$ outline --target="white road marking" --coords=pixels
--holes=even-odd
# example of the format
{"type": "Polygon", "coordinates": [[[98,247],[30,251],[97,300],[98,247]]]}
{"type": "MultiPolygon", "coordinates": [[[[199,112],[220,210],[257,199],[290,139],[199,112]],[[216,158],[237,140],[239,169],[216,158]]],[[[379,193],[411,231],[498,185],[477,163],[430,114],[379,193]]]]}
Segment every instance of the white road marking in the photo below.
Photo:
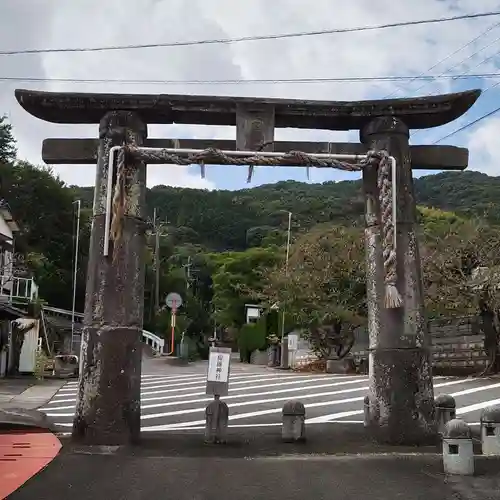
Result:
{"type": "MultiPolygon", "coordinates": [[[[229,421],[233,420],[277,413],[281,413],[282,407],[265,410],[261,410],[229,416],[229,421]]],[[[306,409],[316,407],[328,406],[353,402],[363,401],[364,397],[347,398],[333,401],[326,401],[315,403],[306,404],[306,409]]],[[[152,427],[161,430],[165,430],[174,425],[180,428],[186,428],[195,425],[205,424],[205,420],[197,420],[199,421],[185,422],[174,424],[168,424],[152,427]]],[[[204,410],[203,408],[189,410],[181,413],[177,412],[171,412],[167,414],[158,414],[160,417],[149,415],[141,416],[141,420],[146,420],[152,418],[159,418],[162,416],[178,415],[188,413],[195,413],[204,410]]],[[[464,380],[455,380],[439,384],[435,384],[434,388],[454,385],[474,380],[472,379],[466,379],[464,380]]],[[[310,395],[302,396],[301,400],[307,397],[312,398],[316,396],[327,395],[332,395],[341,392],[351,392],[350,391],[335,391],[332,393],[318,393],[314,395],[310,395]]],[[[345,416],[350,416],[363,414],[363,410],[353,410],[348,412],[345,416]]],[[[260,403],[257,401],[232,404],[231,408],[238,406],[242,406],[255,403],[260,403]]],[[[266,400],[270,402],[285,401],[289,398],[276,398],[272,400],[266,400]]],[[[342,418],[343,412],[341,414],[337,413],[325,417],[338,418],[342,418]]],[[[317,419],[305,420],[309,422],[317,419]]],[[[319,419],[324,417],[317,417],[319,419]]]]}
{"type": "MultiPolygon", "coordinates": [[[[463,390],[451,394],[451,396],[456,397],[473,393],[489,389],[500,387],[500,384],[493,384],[486,386],[481,386],[463,390]]],[[[333,413],[335,414],[326,415],[307,420],[308,423],[322,423],[326,422],[331,421],[336,418],[343,418],[337,413],[333,413]]],[[[454,385],[460,382],[458,381],[452,381],[448,382],[434,385],[435,388],[446,386],[454,385]]],[[[477,405],[472,405],[469,407],[465,407],[461,408],[456,411],[457,414],[466,413],[463,412],[464,408],[471,408],[477,405]]],[[[358,411],[354,414],[363,414],[364,410],[358,411]]],[[[482,408],[482,407],[478,408],[474,408],[469,411],[472,411],[482,408]]],[[[471,381],[475,379],[465,379],[464,381],[471,381]]]]}
{"type": "Polygon", "coordinates": [[[457,409],[456,414],[460,415],[468,413],[486,408],[490,406],[492,406],[500,404],[500,399],[493,399],[495,400],[484,401],[457,409]]]}
{"type": "MultiPolygon", "coordinates": [[[[175,395],[167,397],[160,397],[141,399],[141,408],[146,409],[158,408],[175,405],[188,404],[194,404],[212,401],[214,397],[206,397],[177,401],[177,399],[193,396],[206,396],[204,391],[199,393],[192,393],[185,395],[175,395]],[[169,401],[160,403],[142,405],[143,401],[154,400],[171,400],[175,398],[175,401],[169,401]]],[[[338,382],[325,384],[302,386],[276,390],[252,393],[242,392],[238,394],[232,394],[225,397],[224,400],[258,396],[264,396],[289,392],[293,392],[330,387],[352,384],[356,384],[364,382],[364,380],[352,380],[354,381],[338,382]]],[[[52,406],[40,409],[43,411],[55,411],[73,409],[74,405],[60,406],[56,407],[52,406]]],[[[346,390],[345,392],[363,390],[367,390],[369,386],[363,386],[359,388],[346,390]]],[[[253,386],[251,389],[263,387],[273,387],[276,385],[269,384],[262,386],[253,386]]],[[[245,388],[246,391],[251,388],[245,388]]]]}

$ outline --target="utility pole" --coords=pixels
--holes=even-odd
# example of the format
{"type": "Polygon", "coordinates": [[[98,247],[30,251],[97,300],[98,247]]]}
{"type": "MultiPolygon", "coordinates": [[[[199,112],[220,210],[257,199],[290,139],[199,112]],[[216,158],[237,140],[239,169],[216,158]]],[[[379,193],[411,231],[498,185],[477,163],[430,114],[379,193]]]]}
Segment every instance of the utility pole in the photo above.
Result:
{"type": "Polygon", "coordinates": [[[71,337],[70,354],[74,353],[73,352],[74,339],[75,321],[76,296],[78,264],[79,242],[80,224],[81,204],[81,200],[76,200],[73,204],[77,203],[77,221],[76,225],[75,246],[74,262],[73,283],[72,313],[71,337]]]}
{"type": "MultiPolygon", "coordinates": [[[[285,347],[285,342],[284,338],[285,332],[286,299],[283,300],[282,311],[281,336],[281,342],[280,365],[282,369],[287,369],[289,365],[288,356],[288,346],[285,347]]],[[[288,221],[287,240],[286,249],[285,272],[285,279],[286,277],[285,287],[288,287],[288,270],[290,249],[291,235],[291,228],[292,212],[288,211],[288,221]]]]}
{"type": "Polygon", "coordinates": [[[164,235],[160,232],[168,223],[168,219],[163,222],[157,222],[157,209],[155,206],[153,216],[153,220],[152,224],[155,238],[154,263],[155,271],[155,287],[154,285],[155,293],[155,314],[157,314],[160,308],[160,237],[164,235]]]}
{"type": "Polygon", "coordinates": [[[182,266],[185,268],[186,282],[186,291],[190,288],[191,284],[191,274],[192,260],[191,256],[188,256],[188,263],[182,266]]]}

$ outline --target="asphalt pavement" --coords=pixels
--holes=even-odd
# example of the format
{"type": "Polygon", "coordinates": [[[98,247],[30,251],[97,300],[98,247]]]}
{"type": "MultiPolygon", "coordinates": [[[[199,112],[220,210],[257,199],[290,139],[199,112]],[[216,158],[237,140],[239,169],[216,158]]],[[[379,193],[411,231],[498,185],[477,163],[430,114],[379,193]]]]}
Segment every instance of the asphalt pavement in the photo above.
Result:
{"type": "MultiPolygon", "coordinates": [[[[282,405],[290,399],[299,399],[305,404],[307,425],[335,422],[347,424],[362,423],[363,411],[363,399],[368,390],[368,377],[362,376],[293,373],[233,362],[229,387],[229,395],[223,398],[229,404],[230,418],[229,427],[272,427],[280,425],[282,405]]],[[[204,428],[204,410],[211,397],[205,394],[206,363],[196,363],[183,367],[171,367],[162,358],[144,362],[141,392],[142,430],[146,432],[204,428]]],[[[457,415],[473,425],[478,425],[482,408],[500,403],[500,378],[434,377],[435,394],[450,394],[455,397],[457,404],[457,415]]],[[[47,404],[40,408],[59,426],[70,430],[76,402],[77,381],[70,381],[63,386],[47,404]]]]}

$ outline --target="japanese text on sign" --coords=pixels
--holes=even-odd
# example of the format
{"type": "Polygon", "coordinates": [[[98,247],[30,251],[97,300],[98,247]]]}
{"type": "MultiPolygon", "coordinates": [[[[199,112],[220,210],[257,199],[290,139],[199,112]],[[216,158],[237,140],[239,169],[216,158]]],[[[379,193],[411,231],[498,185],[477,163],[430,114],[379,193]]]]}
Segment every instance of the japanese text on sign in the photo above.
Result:
{"type": "Polygon", "coordinates": [[[230,353],[218,352],[210,352],[208,373],[207,377],[207,381],[212,382],[228,382],[229,375],[230,353]]]}

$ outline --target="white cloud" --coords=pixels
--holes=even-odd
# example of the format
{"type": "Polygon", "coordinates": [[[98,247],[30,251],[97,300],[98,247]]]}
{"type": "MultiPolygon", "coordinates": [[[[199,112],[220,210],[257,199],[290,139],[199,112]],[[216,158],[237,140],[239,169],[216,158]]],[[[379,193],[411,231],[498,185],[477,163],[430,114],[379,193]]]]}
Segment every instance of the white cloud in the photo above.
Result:
{"type": "MultiPolygon", "coordinates": [[[[255,0],[243,3],[231,0],[75,0],[64,2],[53,0],[33,0],[28,3],[17,0],[3,0],[0,24],[0,45],[5,49],[112,45],[245,36],[365,25],[455,15],[467,12],[499,9],[500,3],[495,0],[421,0],[417,2],[397,2],[393,0],[314,0],[255,0]]],[[[498,17],[359,33],[305,37],[290,39],[185,47],[105,52],[8,56],[0,56],[0,76],[93,79],[212,80],[216,79],[333,77],[420,74],[497,22],[498,17]]],[[[416,89],[421,94],[454,90],[459,82],[442,81],[420,89],[422,82],[400,85],[393,82],[356,84],[350,83],[248,85],[156,85],[57,83],[0,83],[0,112],[8,112],[15,129],[21,157],[39,163],[41,141],[46,137],[96,137],[97,126],[59,125],[45,123],[30,116],[14,101],[13,92],[16,86],[56,91],[226,94],[333,100],[351,100],[382,97],[395,92],[398,97],[409,95],[416,89]]],[[[480,72],[497,71],[495,58],[480,62],[498,51],[499,26],[432,71],[438,74],[455,65],[453,72],[480,72]],[[465,59],[488,44],[492,45],[472,57],[465,59]]],[[[156,166],[149,169],[148,185],[163,184],[213,188],[217,182],[216,178],[201,179],[186,168],[156,166]]],[[[149,137],[234,137],[234,130],[228,127],[171,126],[150,126],[149,137]]],[[[328,140],[358,140],[355,133],[279,130],[277,139],[328,140]]],[[[66,182],[89,185],[95,181],[92,166],[57,166],[56,170],[66,182]]],[[[317,172],[312,178],[319,181],[334,178],[333,173],[317,172]]],[[[482,128],[473,133],[471,144],[480,140],[482,128]]],[[[296,179],[304,179],[304,172],[297,172],[296,179]]],[[[275,172],[266,178],[277,179],[275,172]]],[[[258,176],[266,182],[264,173],[258,176]]],[[[244,187],[244,174],[240,185],[244,187]]]]}
{"type": "Polygon", "coordinates": [[[467,146],[469,147],[471,158],[474,158],[474,164],[478,166],[473,170],[479,170],[490,175],[496,176],[500,175],[500,163],[497,146],[500,135],[500,118],[492,118],[483,125],[478,127],[474,133],[470,135],[467,146]]]}

